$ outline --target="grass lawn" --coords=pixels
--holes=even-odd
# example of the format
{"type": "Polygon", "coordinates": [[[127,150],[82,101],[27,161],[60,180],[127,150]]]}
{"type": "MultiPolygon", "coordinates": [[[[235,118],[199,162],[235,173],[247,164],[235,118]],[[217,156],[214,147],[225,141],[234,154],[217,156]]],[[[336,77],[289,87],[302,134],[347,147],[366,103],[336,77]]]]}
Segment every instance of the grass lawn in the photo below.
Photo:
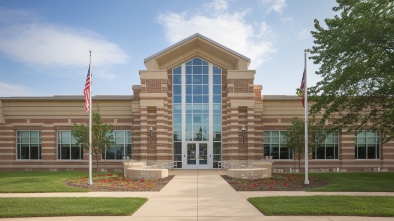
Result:
{"type": "Polygon", "coordinates": [[[394,173],[390,172],[384,172],[380,173],[376,172],[348,172],[346,173],[314,173],[310,175],[312,176],[327,179],[332,181],[332,183],[328,185],[320,187],[312,188],[307,191],[337,192],[394,192],[394,173]]]}
{"type": "Polygon", "coordinates": [[[394,197],[378,196],[300,196],[295,196],[291,197],[263,197],[249,198],[248,200],[265,215],[270,216],[288,216],[292,215],[299,216],[321,216],[325,215],[336,216],[361,216],[384,217],[394,217],[394,197]]]}
{"type": "Polygon", "coordinates": [[[86,192],[89,190],[79,188],[71,187],[65,184],[64,185],[64,181],[75,177],[86,176],[89,174],[86,172],[0,172],[0,193],[12,193],[43,192],[86,192]]]}
{"type": "Polygon", "coordinates": [[[64,216],[124,216],[131,215],[148,200],[145,198],[96,198],[92,197],[76,198],[70,198],[2,198],[0,201],[0,218],[23,217],[41,217],[64,216]]]}

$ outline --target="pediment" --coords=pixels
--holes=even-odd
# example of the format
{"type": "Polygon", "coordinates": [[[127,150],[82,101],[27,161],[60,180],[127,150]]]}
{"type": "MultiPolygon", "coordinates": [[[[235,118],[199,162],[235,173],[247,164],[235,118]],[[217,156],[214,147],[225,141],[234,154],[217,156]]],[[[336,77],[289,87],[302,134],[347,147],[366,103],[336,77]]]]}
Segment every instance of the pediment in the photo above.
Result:
{"type": "Polygon", "coordinates": [[[247,70],[250,63],[250,59],[208,38],[198,33],[193,35],[143,60],[148,71],[162,70],[166,70],[174,67],[195,57],[199,57],[223,68],[230,70],[247,70]]]}

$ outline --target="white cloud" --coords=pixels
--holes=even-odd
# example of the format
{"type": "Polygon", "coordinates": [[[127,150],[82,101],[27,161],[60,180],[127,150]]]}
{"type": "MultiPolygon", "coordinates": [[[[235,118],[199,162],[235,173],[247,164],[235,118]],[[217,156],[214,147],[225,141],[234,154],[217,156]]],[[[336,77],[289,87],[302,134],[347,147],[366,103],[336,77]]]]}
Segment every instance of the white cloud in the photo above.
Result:
{"type": "Polygon", "coordinates": [[[298,34],[298,39],[302,39],[300,40],[306,39],[311,36],[310,31],[303,29],[305,30],[300,31],[298,34]]]}
{"type": "Polygon", "coordinates": [[[85,32],[78,32],[65,27],[43,24],[30,24],[13,27],[2,31],[0,31],[0,50],[14,59],[23,63],[48,66],[52,65],[69,66],[75,66],[86,65],[89,58],[89,50],[93,50],[94,61],[96,65],[110,65],[114,64],[125,63],[127,59],[127,55],[115,44],[109,42],[91,33],[85,32]]]}
{"type": "Polygon", "coordinates": [[[270,13],[272,11],[274,11],[278,13],[282,13],[283,9],[284,8],[288,5],[286,5],[286,0],[261,0],[262,4],[267,7],[267,12],[270,13]]]}
{"type": "Polygon", "coordinates": [[[211,3],[208,3],[206,6],[207,9],[212,9],[216,11],[223,11],[228,9],[228,5],[226,0],[216,0],[211,3]]]}
{"type": "Polygon", "coordinates": [[[207,12],[194,15],[185,12],[179,13],[169,13],[158,15],[158,22],[164,26],[166,39],[172,44],[177,42],[196,33],[199,33],[227,47],[252,59],[251,69],[255,69],[265,61],[268,57],[268,55],[276,51],[271,42],[263,38],[268,35],[270,31],[265,22],[255,23],[247,23],[244,18],[248,11],[245,11],[230,13],[220,8],[223,11],[216,11],[212,16],[207,12]]]}
{"type": "Polygon", "coordinates": [[[20,96],[26,96],[26,94],[29,94],[29,96],[34,96],[36,95],[31,89],[20,85],[10,84],[2,82],[0,82],[0,97],[20,96]]]}
{"type": "Polygon", "coordinates": [[[20,10],[13,10],[0,8],[0,51],[15,60],[25,64],[48,68],[49,67],[56,68],[60,67],[67,68],[87,66],[89,62],[89,50],[92,50],[93,61],[95,66],[108,67],[112,65],[126,63],[128,58],[124,51],[117,45],[108,41],[103,37],[95,33],[88,30],[77,30],[77,29],[41,21],[42,19],[32,12],[20,10]]]}
{"type": "Polygon", "coordinates": [[[291,17],[285,17],[281,19],[282,23],[287,24],[293,24],[294,23],[294,19],[291,17]]]}

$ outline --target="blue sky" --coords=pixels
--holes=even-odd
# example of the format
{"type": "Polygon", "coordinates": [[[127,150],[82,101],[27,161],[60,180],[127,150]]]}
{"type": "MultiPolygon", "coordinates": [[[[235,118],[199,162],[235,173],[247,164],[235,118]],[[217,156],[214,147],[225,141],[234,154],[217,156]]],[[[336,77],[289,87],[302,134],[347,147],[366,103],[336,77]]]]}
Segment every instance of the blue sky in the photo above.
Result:
{"type": "MultiPolygon", "coordinates": [[[[197,0],[190,1],[182,0],[143,0],[139,1],[123,0],[38,0],[31,1],[19,0],[0,0],[0,97],[25,96],[82,95],[89,62],[89,50],[92,50],[93,95],[132,95],[131,86],[140,84],[138,70],[145,70],[144,59],[181,40],[197,32],[251,59],[250,69],[256,70],[255,84],[263,85],[263,94],[295,95],[295,89],[300,86],[304,64],[304,49],[313,47],[313,39],[309,31],[314,30],[313,21],[316,17],[320,22],[335,15],[331,8],[337,4],[334,0],[197,0]]],[[[308,86],[313,85],[321,79],[313,73],[318,67],[308,60],[308,86]]]]}

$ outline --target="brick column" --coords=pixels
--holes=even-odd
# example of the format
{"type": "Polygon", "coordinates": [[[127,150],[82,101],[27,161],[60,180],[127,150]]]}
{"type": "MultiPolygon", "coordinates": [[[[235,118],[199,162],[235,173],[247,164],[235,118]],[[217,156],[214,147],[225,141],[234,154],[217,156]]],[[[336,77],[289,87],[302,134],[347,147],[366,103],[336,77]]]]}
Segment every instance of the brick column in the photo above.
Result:
{"type": "Polygon", "coordinates": [[[141,117],[139,122],[141,135],[140,145],[141,147],[141,160],[147,160],[148,165],[157,164],[170,161],[172,159],[171,138],[172,130],[171,125],[172,125],[168,102],[169,96],[168,90],[169,86],[167,71],[140,71],[141,79],[140,107],[141,117]],[[153,130],[150,137],[150,126],[153,130]]]}
{"type": "Polygon", "coordinates": [[[228,96],[222,101],[226,103],[223,106],[223,153],[223,160],[247,164],[247,161],[251,160],[255,160],[256,156],[255,145],[255,132],[254,99],[255,99],[253,82],[254,76],[254,71],[229,71],[225,83],[226,93],[223,94],[228,96]],[[245,127],[244,137],[242,137],[242,127],[245,127]]]}

